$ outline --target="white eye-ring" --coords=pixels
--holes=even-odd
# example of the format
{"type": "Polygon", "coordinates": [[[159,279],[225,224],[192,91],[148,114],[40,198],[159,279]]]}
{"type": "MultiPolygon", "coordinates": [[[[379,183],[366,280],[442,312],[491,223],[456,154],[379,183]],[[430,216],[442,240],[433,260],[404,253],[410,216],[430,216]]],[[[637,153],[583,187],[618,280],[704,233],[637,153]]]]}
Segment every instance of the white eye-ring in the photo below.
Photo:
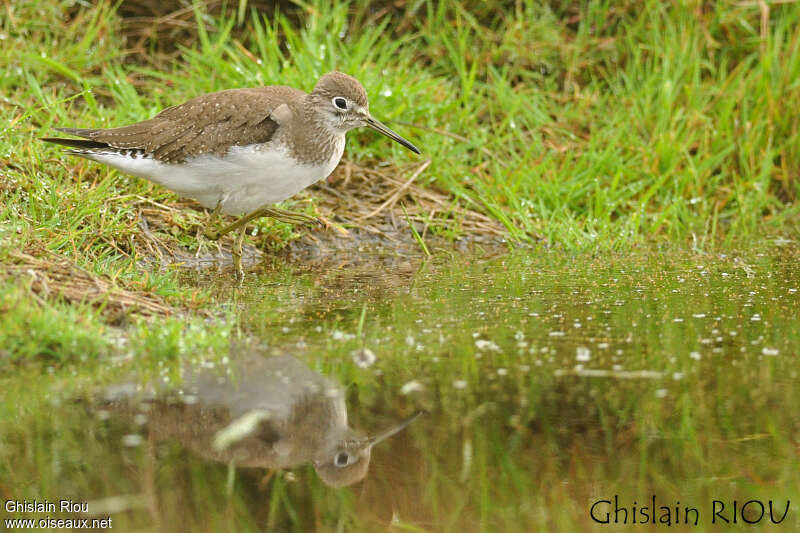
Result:
{"type": "Polygon", "coordinates": [[[348,106],[347,107],[347,102],[345,98],[341,97],[334,97],[332,101],[335,107],[342,110],[346,110],[348,106]]]}

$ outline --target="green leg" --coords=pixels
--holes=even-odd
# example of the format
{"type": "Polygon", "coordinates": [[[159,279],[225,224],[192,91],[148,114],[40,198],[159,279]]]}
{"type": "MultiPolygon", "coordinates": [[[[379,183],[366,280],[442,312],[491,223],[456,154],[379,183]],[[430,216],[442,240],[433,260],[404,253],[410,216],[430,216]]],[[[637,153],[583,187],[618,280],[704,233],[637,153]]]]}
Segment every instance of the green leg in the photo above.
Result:
{"type": "MultiPolygon", "coordinates": [[[[298,224],[309,223],[318,224],[322,224],[317,218],[303,214],[272,207],[263,207],[254,211],[239,218],[239,219],[218,231],[213,231],[210,227],[206,229],[205,234],[207,238],[215,240],[232,231],[243,227],[252,220],[263,217],[271,217],[284,222],[298,224]]],[[[215,209],[215,213],[219,206],[215,209]]]]}
{"type": "Polygon", "coordinates": [[[220,200],[210,215],[205,227],[204,231],[204,235],[212,240],[216,240],[216,237],[211,236],[216,234],[212,229],[216,222],[219,217],[220,210],[222,204],[220,200]]]}
{"type": "Polygon", "coordinates": [[[241,263],[243,252],[243,242],[246,231],[246,226],[243,225],[239,230],[238,234],[235,238],[231,250],[234,268],[237,276],[240,280],[244,278],[244,272],[241,263]]]}

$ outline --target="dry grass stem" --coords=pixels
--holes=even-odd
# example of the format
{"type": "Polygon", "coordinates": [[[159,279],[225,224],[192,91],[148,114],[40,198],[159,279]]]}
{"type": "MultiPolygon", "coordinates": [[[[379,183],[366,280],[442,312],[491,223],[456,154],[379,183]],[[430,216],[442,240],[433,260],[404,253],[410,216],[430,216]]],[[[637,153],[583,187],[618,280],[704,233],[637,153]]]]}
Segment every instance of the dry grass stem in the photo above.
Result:
{"type": "Polygon", "coordinates": [[[112,281],[93,274],[66,260],[57,256],[50,260],[35,256],[28,252],[12,251],[9,255],[13,261],[0,277],[22,277],[26,276],[30,278],[30,288],[41,304],[55,298],[61,298],[69,302],[76,303],[88,302],[103,307],[108,314],[115,315],[124,314],[132,310],[144,315],[165,316],[173,313],[173,309],[158,296],[141,291],[133,292],[118,286],[112,281]]]}

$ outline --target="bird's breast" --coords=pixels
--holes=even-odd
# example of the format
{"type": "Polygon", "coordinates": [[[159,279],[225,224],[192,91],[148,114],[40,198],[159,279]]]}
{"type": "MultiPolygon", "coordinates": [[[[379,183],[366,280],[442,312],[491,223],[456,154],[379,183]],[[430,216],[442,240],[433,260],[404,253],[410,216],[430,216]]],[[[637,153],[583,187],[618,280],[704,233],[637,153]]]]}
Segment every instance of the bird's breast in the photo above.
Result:
{"type": "Polygon", "coordinates": [[[340,142],[336,142],[330,151],[328,157],[309,161],[300,159],[284,146],[258,145],[232,148],[226,156],[227,160],[225,166],[232,166],[229,170],[223,172],[225,176],[220,180],[224,184],[216,199],[212,198],[207,207],[214,207],[220,199],[222,211],[229,214],[237,214],[248,213],[261,207],[283,201],[331,174],[338,164],[342,156],[344,148],[344,138],[340,142]]]}

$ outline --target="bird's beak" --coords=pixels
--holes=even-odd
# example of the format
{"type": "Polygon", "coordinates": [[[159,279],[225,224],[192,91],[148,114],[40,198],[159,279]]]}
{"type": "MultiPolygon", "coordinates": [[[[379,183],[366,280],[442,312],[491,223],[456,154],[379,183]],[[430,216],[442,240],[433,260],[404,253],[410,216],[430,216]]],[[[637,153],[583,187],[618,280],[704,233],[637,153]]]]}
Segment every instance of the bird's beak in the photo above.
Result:
{"type": "Polygon", "coordinates": [[[366,126],[379,132],[414,152],[420,155],[420,150],[410,142],[398,134],[370,115],[366,114],[365,120],[366,126]]]}
{"type": "Polygon", "coordinates": [[[393,426],[373,437],[366,439],[366,445],[370,448],[375,445],[403,430],[416,419],[423,414],[424,411],[419,411],[410,417],[393,426]]]}

